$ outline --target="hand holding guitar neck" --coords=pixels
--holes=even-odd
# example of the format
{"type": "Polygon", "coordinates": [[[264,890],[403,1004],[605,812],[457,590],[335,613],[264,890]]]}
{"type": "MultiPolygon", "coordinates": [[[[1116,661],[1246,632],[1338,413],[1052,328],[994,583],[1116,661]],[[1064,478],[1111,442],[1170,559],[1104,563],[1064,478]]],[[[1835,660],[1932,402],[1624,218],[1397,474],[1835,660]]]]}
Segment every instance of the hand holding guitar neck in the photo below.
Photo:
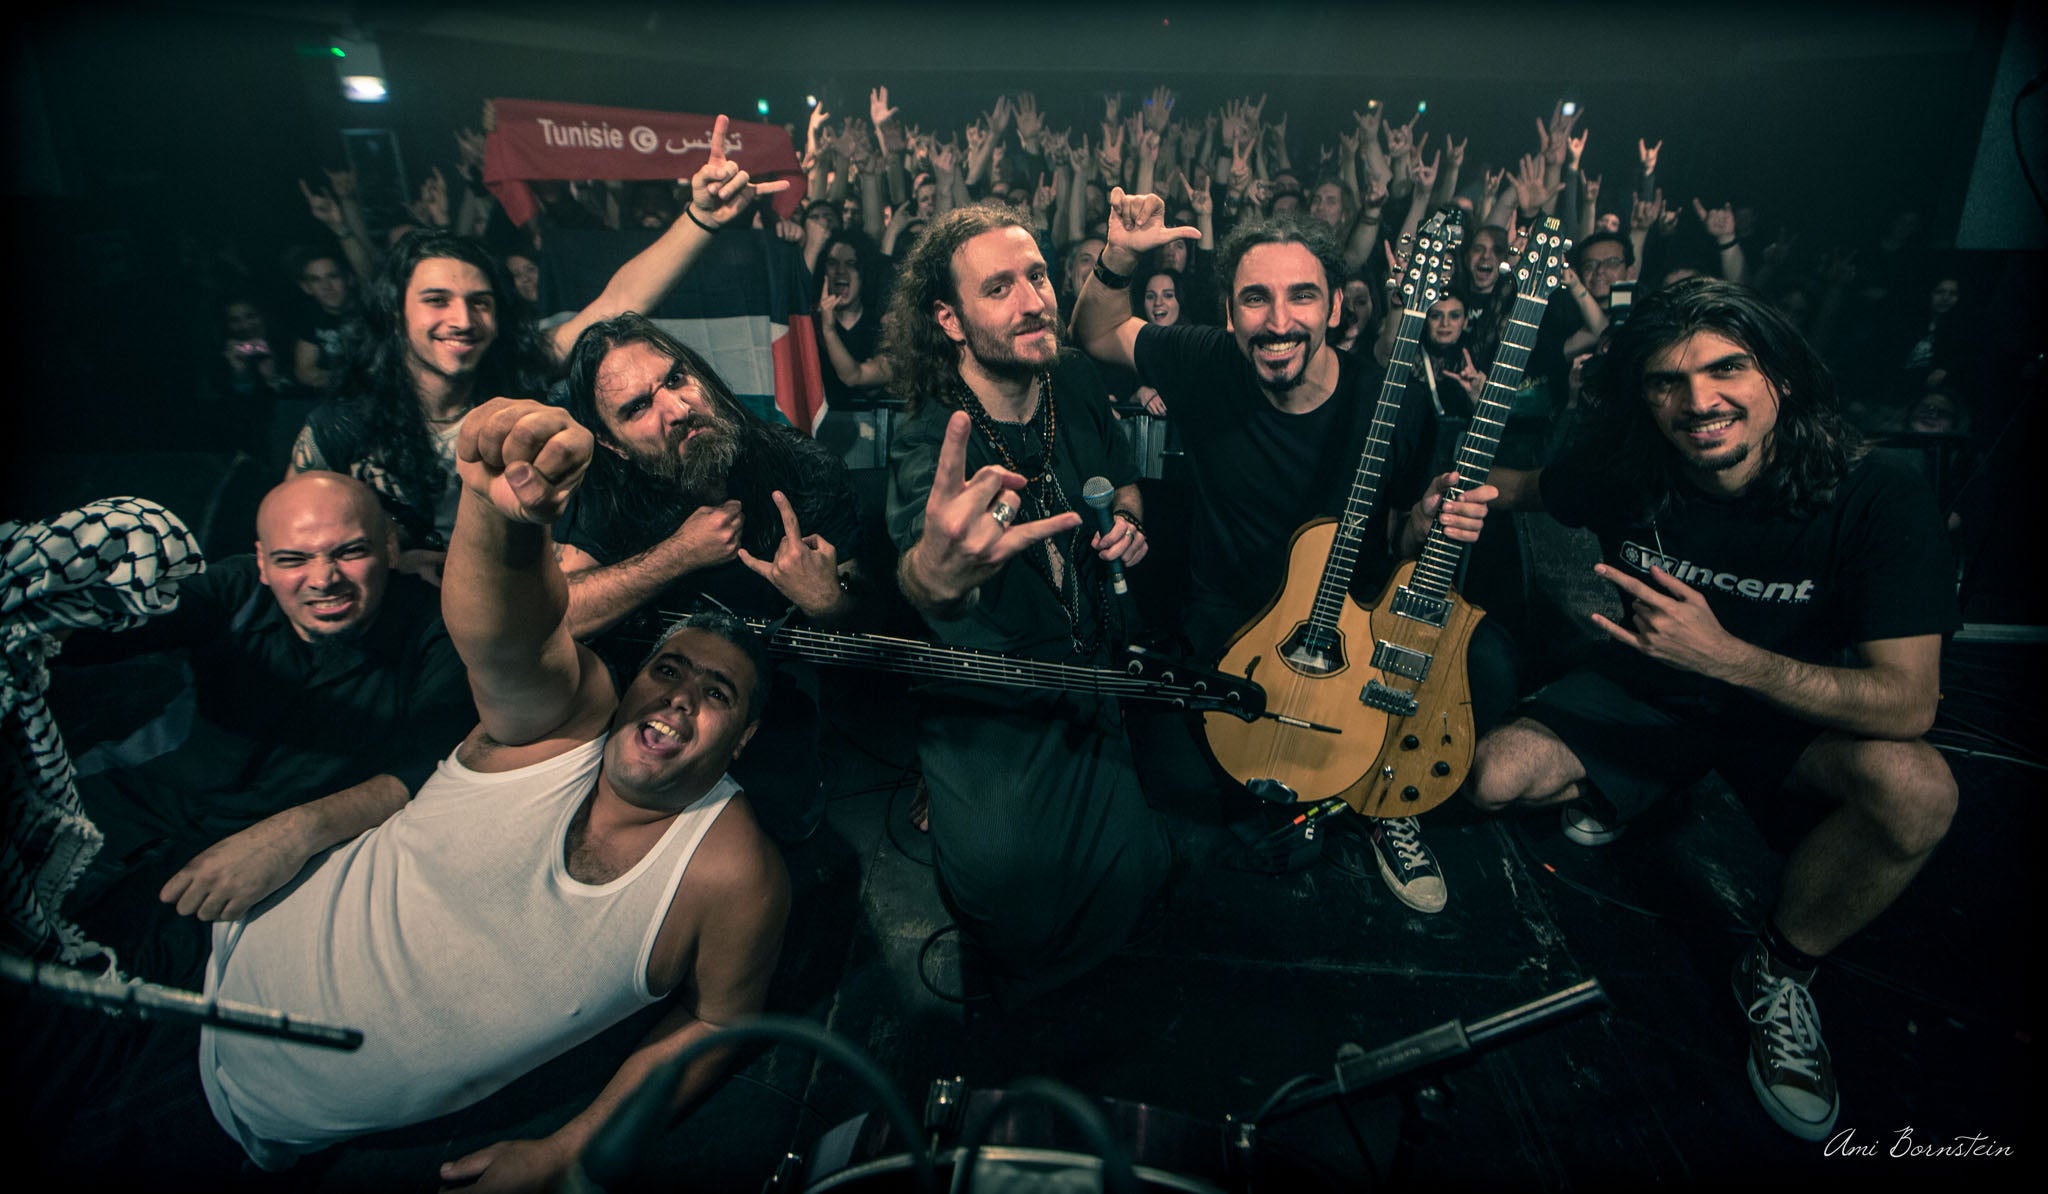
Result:
{"type": "Polygon", "coordinates": [[[966,476],[966,447],[973,423],[964,411],[954,411],[948,422],[927,504],[921,537],[902,561],[902,576],[912,602],[938,608],[961,602],[1023,550],[1056,535],[1080,527],[1080,515],[1071,511],[1013,526],[1026,478],[1006,468],[990,464],[966,476]]]}

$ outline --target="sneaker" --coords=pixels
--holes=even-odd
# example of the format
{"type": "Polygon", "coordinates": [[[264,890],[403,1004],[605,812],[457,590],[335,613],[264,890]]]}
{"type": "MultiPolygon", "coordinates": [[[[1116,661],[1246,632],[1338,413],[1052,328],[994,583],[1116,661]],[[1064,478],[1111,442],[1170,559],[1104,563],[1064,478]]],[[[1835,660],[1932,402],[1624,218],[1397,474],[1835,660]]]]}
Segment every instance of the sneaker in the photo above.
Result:
{"type": "Polygon", "coordinates": [[[1433,853],[1421,837],[1417,817],[1376,821],[1371,833],[1379,873],[1389,889],[1400,901],[1419,912],[1436,913],[1443,910],[1447,902],[1447,888],[1433,853]]]}
{"type": "Polygon", "coordinates": [[[1604,846],[1620,837],[1626,828],[1606,802],[1593,794],[1588,793],[1562,807],[1561,829],[1567,838],[1583,846],[1594,847],[1604,846]]]}
{"type": "Polygon", "coordinates": [[[1817,1142],[1827,1139],[1839,1113],[1839,1096],[1827,1049],[1821,1037],[1817,1009],[1806,985],[1811,976],[1784,971],[1761,945],[1754,946],[1738,961],[1733,978],[1735,995],[1750,1023],[1747,1069],[1751,1085],[1767,1113],[1780,1127],[1805,1140],[1817,1142]]]}

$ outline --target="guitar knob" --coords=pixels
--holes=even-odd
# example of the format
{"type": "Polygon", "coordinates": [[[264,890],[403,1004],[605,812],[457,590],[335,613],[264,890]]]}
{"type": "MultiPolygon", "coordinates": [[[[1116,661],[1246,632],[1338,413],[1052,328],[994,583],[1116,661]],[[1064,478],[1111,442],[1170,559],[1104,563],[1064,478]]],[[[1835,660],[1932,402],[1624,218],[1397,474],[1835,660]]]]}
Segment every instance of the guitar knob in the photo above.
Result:
{"type": "Polygon", "coordinates": [[[1419,800],[1421,793],[1417,787],[1411,785],[1404,788],[1401,793],[1401,800],[1408,802],[1413,802],[1419,800]]]}
{"type": "Polygon", "coordinates": [[[1382,774],[1383,778],[1390,780],[1396,776],[1396,769],[1390,765],[1382,767],[1382,774]]]}
{"type": "Polygon", "coordinates": [[[1440,777],[1448,775],[1451,770],[1451,765],[1446,761],[1438,760],[1431,768],[1432,774],[1440,777]]]}
{"type": "Polygon", "coordinates": [[[1401,741],[1401,747],[1406,750],[1413,750],[1419,748],[1419,738],[1412,734],[1403,737],[1401,741]]]}

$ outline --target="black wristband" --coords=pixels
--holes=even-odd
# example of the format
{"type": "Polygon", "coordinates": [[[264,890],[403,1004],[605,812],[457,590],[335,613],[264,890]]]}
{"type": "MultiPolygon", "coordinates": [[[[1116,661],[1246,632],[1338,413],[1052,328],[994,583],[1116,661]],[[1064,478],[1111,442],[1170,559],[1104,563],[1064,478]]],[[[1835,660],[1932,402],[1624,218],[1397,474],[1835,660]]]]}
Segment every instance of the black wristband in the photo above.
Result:
{"type": "Polygon", "coordinates": [[[689,220],[708,233],[714,235],[721,229],[707,224],[695,214],[694,206],[685,206],[685,214],[689,220]]]}
{"type": "Polygon", "coordinates": [[[1739,237],[1733,238],[1725,242],[1717,242],[1717,249],[1724,252],[1738,246],[1741,242],[1739,237]]]}
{"type": "Polygon", "coordinates": [[[1120,517],[1130,522],[1135,530],[1143,532],[1143,521],[1129,509],[1119,508],[1112,511],[1113,517],[1120,517]]]}
{"type": "Polygon", "coordinates": [[[1093,276],[1099,283],[1108,288],[1118,290],[1128,290],[1132,281],[1132,276],[1115,272],[1106,267],[1099,258],[1093,269],[1093,276]]]}

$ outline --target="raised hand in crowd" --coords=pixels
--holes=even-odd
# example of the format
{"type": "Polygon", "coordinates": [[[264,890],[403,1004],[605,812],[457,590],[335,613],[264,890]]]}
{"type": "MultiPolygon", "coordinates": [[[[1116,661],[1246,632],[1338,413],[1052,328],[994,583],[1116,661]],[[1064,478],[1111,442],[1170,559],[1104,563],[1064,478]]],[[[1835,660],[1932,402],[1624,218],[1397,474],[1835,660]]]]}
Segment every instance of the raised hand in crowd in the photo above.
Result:
{"type": "Polygon", "coordinates": [[[1144,101],[1142,116],[1146,128],[1156,133],[1163,133],[1170,121],[1172,110],[1176,101],[1173,93],[1164,84],[1155,87],[1150,97],[1144,101]]]}
{"type": "Polygon", "coordinates": [[[450,222],[450,214],[446,181],[437,166],[432,168],[430,174],[422,180],[418,198],[408,206],[408,210],[419,223],[430,228],[446,229],[450,222]]]}
{"type": "Polygon", "coordinates": [[[1039,153],[1041,149],[1045,118],[1038,108],[1034,93],[1022,92],[1017,97],[1014,115],[1014,121],[1020,147],[1028,153],[1039,153]]]}
{"type": "Polygon", "coordinates": [[[1661,138],[1655,146],[1651,146],[1643,139],[1639,138],[1638,143],[1639,160],[1642,167],[1642,171],[1645,176],[1654,175],[1657,167],[1658,157],[1662,147],[1661,138]]]}
{"type": "Polygon", "coordinates": [[[1104,180],[1114,184],[1121,180],[1122,151],[1125,130],[1113,122],[1103,124],[1102,142],[1098,157],[1104,180]]]}
{"type": "Polygon", "coordinates": [[[745,215],[757,198],[787,190],[791,184],[787,179],[755,184],[748,173],[727,157],[725,148],[730,123],[726,115],[720,114],[715,119],[708,158],[689,180],[690,198],[686,217],[713,233],[745,215]]]}
{"type": "Polygon", "coordinates": [[[454,135],[458,148],[458,171],[481,182],[481,174],[486,153],[486,141],[484,135],[472,129],[464,128],[455,130],[454,135]]]}
{"type": "Polygon", "coordinates": [[[1477,368],[1468,349],[1462,350],[1462,363],[1460,367],[1442,369],[1437,374],[1438,380],[1453,383],[1459,391],[1463,393],[1470,405],[1476,407],[1485,383],[1485,374],[1477,368]]]}
{"type": "Polygon", "coordinates": [[[1549,180],[1546,176],[1545,162],[1535,155],[1524,155],[1520,168],[1513,177],[1518,211],[1525,218],[1533,217],[1549,208],[1563,188],[1562,182],[1549,180]]]}
{"type": "Polygon", "coordinates": [[[358,278],[368,278],[374,275],[377,258],[361,225],[359,214],[352,211],[354,201],[344,197],[353,195],[354,175],[352,171],[329,171],[328,175],[334,194],[316,192],[302,179],[298,183],[307,203],[309,215],[334,236],[358,278]]]}
{"type": "Polygon", "coordinates": [[[871,89],[869,103],[869,121],[878,132],[896,118],[899,109],[889,106],[889,95],[887,86],[879,86],[871,89]]]}
{"type": "Polygon", "coordinates": [[[1411,151],[1408,161],[1409,172],[1420,194],[1428,195],[1433,189],[1439,172],[1442,156],[1442,149],[1432,156],[1429,164],[1424,164],[1419,151],[1411,151]]]}

